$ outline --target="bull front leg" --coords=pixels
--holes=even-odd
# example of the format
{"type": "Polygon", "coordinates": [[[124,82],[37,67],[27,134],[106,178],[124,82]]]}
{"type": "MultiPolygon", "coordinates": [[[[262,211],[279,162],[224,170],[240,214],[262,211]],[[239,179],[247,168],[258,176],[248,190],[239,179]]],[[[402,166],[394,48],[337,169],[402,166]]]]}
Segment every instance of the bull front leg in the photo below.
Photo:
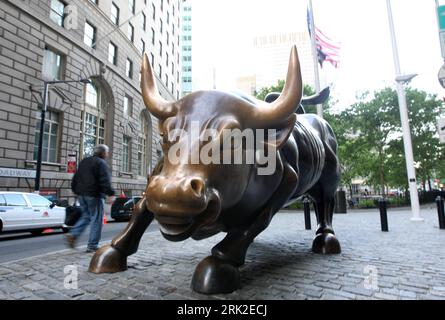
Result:
{"type": "Polygon", "coordinates": [[[192,289],[197,292],[205,294],[231,293],[239,288],[240,284],[240,277],[238,268],[244,264],[247,251],[250,245],[257,236],[268,227],[275,213],[281,209],[296,190],[297,186],[297,174],[288,164],[284,164],[284,175],[281,183],[268,202],[259,214],[255,221],[247,229],[235,229],[229,230],[225,238],[212,249],[212,255],[206,258],[200,262],[195,271],[192,280],[192,289]]]}
{"type": "Polygon", "coordinates": [[[112,240],[111,244],[103,245],[95,254],[90,262],[89,271],[95,273],[113,273],[123,271],[127,269],[127,257],[133,254],[137,251],[140,241],[145,231],[153,220],[154,217],[152,213],[147,210],[146,203],[146,199],[145,197],[137,203],[134,210],[130,221],[125,229],[117,236],[112,240]]]}

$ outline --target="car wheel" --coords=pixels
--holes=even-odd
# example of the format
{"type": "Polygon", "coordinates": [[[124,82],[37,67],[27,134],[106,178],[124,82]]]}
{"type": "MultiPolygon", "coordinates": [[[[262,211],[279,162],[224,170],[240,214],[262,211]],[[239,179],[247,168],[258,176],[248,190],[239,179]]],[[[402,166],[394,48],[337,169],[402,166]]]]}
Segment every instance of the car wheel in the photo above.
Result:
{"type": "Polygon", "coordinates": [[[40,229],[36,230],[31,231],[31,234],[35,236],[40,235],[42,234],[44,230],[40,229]]]}
{"type": "Polygon", "coordinates": [[[0,221],[0,233],[2,233],[3,228],[3,224],[1,220],[0,221]]]}

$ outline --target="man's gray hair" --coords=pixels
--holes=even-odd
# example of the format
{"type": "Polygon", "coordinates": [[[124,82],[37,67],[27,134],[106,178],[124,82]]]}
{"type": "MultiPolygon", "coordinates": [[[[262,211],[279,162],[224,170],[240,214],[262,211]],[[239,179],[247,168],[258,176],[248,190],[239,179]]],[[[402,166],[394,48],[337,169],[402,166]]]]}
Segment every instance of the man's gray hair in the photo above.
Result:
{"type": "Polygon", "coordinates": [[[97,145],[94,150],[94,155],[99,156],[109,152],[109,148],[108,146],[104,144],[99,144],[101,145],[97,145]]]}

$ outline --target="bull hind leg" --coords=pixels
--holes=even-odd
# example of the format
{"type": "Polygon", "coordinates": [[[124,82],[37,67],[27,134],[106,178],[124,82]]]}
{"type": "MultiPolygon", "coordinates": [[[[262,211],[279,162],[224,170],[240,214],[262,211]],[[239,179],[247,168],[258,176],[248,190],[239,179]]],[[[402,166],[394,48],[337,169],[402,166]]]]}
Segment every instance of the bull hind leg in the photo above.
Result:
{"type": "Polygon", "coordinates": [[[125,229],[117,236],[112,240],[111,245],[108,244],[100,248],[95,254],[90,262],[89,271],[95,273],[111,273],[123,271],[127,269],[127,257],[133,254],[137,251],[140,241],[145,231],[152,221],[154,217],[152,213],[147,210],[146,205],[146,198],[144,197],[135,207],[130,221],[125,229]]]}
{"type": "Polygon", "coordinates": [[[332,225],[332,221],[334,208],[334,198],[335,190],[326,190],[325,186],[319,182],[309,193],[314,201],[314,204],[318,225],[315,238],[312,245],[312,250],[314,253],[327,254],[337,254],[341,253],[341,247],[339,242],[335,235],[332,225]]]}
{"type": "Polygon", "coordinates": [[[288,164],[284,164],[284,176],[282,182],[269,201],[259,214],[257,219],[248,227],[244,229],[235,229],[229,230],[225,238],[212,249],[212,255],[200,262],[195,271],[192,280],[192,287],[194,291],[206,294],[230,293],[238,289],[240,285],[240,279],[238,267],[244,264],[248,248],[255,238],[257,236],[268,227],[275,213],[280,210],[297,188],[297,176],[294,170],[288,164]]]}

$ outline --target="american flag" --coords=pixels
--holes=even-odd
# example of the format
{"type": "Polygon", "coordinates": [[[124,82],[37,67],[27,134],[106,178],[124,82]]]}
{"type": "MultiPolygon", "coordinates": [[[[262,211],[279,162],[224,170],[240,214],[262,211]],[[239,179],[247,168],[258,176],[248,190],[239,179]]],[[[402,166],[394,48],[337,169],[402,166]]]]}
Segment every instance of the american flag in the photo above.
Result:
{"type": "MultiPolygon", "coordinates": [[[[336,69],[338,66],[340,61],[340,57],[339,53],[340,49],[340,43],[335,42],[323,33],[319,28],[315,27],[315,35],[316,47],[318,56],[318,60],[322,68],[324,61],[329,61],[336,69]]],[[[307,16],[308,30],[311,37],[312,37],[312,14],[309,8],[307,10],[307,16]]]]}

